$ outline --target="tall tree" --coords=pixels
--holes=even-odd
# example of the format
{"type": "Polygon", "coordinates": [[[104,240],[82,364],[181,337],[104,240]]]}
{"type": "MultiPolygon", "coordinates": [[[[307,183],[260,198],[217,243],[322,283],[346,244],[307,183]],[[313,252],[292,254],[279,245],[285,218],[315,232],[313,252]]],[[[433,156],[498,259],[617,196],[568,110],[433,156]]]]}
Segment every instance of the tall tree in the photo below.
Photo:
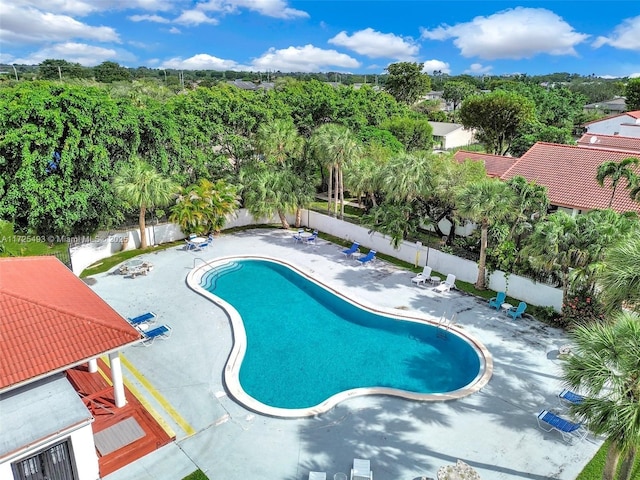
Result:
{"type": "Polygon", "coordinates": [[[640,164],[640,158],[630,157],[619,161],[621,162],[609,161],[605,162],[598,166],[596,178],[600,186],[603,187],[607,178],[611,178],[611,184],[612,192],[608,206],[610,209],[615,196],[616,190],[619,183],[623,178],[627,180],[627,187],[631,187],[634,183],[636,176],[633,167],[640,164]]]}
{"type": "Polygon", "coordinates": [[[169,179],[162,176],[150,165],[139,158],[135,156],[130,164],[124,166],[115,178],[113,183],[116,194],[128,205],[139,209],[139,222],[141,245],[142,250],[147,247],[145,218],[147,210],[168,205],[176,192],[176,185],[169,179]]]}
{"type": "Polygon", "coordinates": [[[455,122],[456,112],[461,103],[468,97],[476,92],[477,90],[475,86],[463,81],[449,81],[444,83],[442,98],[453,105],[453,119],[455,122]]]}
{"type": "Polygon", "coordinates": [[[320,127],[314,132],[312,140],[312,149],[317,159],[329,169],[328,199],[328,211],[334,206],[334,215],[337,216],[338,204],[340,202],[340,218],[344,218],[344,196],[343,167],[347,165],[361,154],[362,148],[361,144],[348,128],[335,124],[327,124],[320,127]],[[332,192],[335,193],[332,199],[332,192]]]}
{"type": "Polygon", "coordinates": [[[424,63],[401,62],[391,64],[385,69],[388,73],[384,86],[384,89],[395,98],[398,102],[410,105],[414,104],[417,100],[428,92],[431,87],[431,81],[429,76],[422,72],[424,63]]]}
{"type": "Polygon", "coordinates": [[[640,110],[640,78],[633,78],[628,81],[625,87],[626,109],[630,111],[640,110]]]}
{"type": "Polygon", "coordinates": [[[117,63],[109,61],[106,61],[94,67],[94,76],[97,81],[103,83],[111,83],[117,81],[129,81],[131,78],[129,71],[126,67],[122,67],[117,63]]]}
{"type": "Polygon", "coordinates": [[[604,436],[610,441],[602,478],[606,480],[613,480],[616,476],[620,456],[624,456],[617,478],[621,480],[630,480],[640,439],[640,389],[637,382],[640,377],[640,315],[629,312],[621,312],[614,319],[613,323],[582,325],[577,326],[571,333],[573,342],[572,355],[568,356],[562,366],[564,380],[568,387],[584,394],[585,400],[570,407],[572,412],[584,421],[593,434],[604,436]]]}
{"type": "Polygon", "coordinates": [[[507,217],[513,208],[514,198],[513,190],[506,184],[498,180],[492,179],[485,179],[479,182],[470,184],[462,189],[457,196],[458,211],[461,216],[479,224],[481,229],[480,254],[478,266],[478,275],[475,287],[481,290],[486,289],[486,260],[488,241],[488,233],[490,226],[507,217]]]}
{"type": "Polygon", "coordinates": [[[394,117],[384,121],[380,124],[380,128],[387,130],[402,143],[407,151],[420,150],[430,150],[433,144],[433,128],[426,117],[408,116],[402,117],[394,117]]]}
{"type": "Polygon", "coordinates": [[[477,137],[485,146],[488,152],[499,155],[505,155],[509,150],[512,142],[522,126],[534,118],[534,104],[524,96],[514,93],[499,90],[485,95],[473,95],[464,100],[460,109],[459,116],[461,123],[467,128],[477,128],[477,137]]]}
{"type": "Polygon", "coordinates": [[[623,241],[610,247],[605,253],[602,266],[599,270],[597,282],[600,288],[602,301],[607,308],[612,311],[620,309],[623,305],[628,308],[640,313],[640,267],[640,234],[630,236],[623,241]]]}

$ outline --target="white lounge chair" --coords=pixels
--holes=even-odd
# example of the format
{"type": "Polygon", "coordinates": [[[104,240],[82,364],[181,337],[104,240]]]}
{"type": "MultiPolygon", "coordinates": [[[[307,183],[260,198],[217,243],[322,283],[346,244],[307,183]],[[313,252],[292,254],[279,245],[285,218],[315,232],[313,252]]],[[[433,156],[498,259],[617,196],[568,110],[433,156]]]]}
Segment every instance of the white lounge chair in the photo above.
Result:
{"type": "Polygon", "coordinates": [[[351,480],[373,480],[373,473],[370,467],[370,461],[363,459],[354,459],[353,463],[353,467],[351,470],[351,480]]]}
{"type": "Polygon", "coordinates": [[[427,281],[431,281],[431,276],[432,268],[425,265],[422,272],[418,274],[410,280],[414,283],[418,285],[426,283],[427,281]]]}
{"type": "Polygon", "coordinates": [[[456,276],[452,274],[448,274],[446,280],[442,281],[439,285],[435,287],[435,291],[442,293],[451,290],[451,288],[455,288],[455,282],[456,276]]]}
{"type": "Polygon", "coordinates": [[[308,479],[311,480],[326,480],[326,472],[323,472],[311,471],[310,470],[308,479]]]}

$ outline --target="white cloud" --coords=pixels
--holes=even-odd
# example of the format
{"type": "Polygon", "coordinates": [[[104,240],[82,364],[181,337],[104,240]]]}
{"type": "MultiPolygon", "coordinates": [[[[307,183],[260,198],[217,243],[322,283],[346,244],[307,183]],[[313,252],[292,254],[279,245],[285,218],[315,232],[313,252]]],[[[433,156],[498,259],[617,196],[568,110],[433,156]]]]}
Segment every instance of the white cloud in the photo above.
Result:
{"type": "Polygon", "coordinates": [[[74,39],[86,39],[104,42],[120,42],[119,36],[113,28],[104,26],[94,27],[78,21],[68,16],[42,12],[33,8],[23,8],[5,3],[0,5],[3,11],[0,27],[0,41],[12,44],[35,44],[45,42],[59,42],[74,39]]]}
{"type": "Polygon", "coordinates": [[[165,68],[185,70],[251,70],[251,67],[241,65],[232,60],[227,60],[206,54],[198,54],[186,59],[182,59],[181,57],[175,57],[163,62],[160,66],[160,68],[165,68]]]}
{"type": "Polygon", "coordinates": [[[482,64],[478,63],[473,63],[464,72],[473,75],[479,75],[487,73],[491,71],[493,67],[491,66],[483,66],[482,64]]]}
{"type": "Polygon", "coordinates": [[[446,25],[430,30],[422,29],[422,39],[439,40],[454,38],[454,43],[465,57],[477,57],[490,60],[501,59],[518,59],[529,58],[541,53],[553,55],[576,55],[575,46],[585,41],[589,35],[579,33],[559,16],[547,9],[519,7],[502,11],[487,17],[476,17],[470,22],[450,26],[446,25]]]}
{"type": "Polygon", "coordinates": [[[289,19],[296,18],[305,18],[309,17],[309,13],[289,7],[285,0],[210,0],[200,4],[196,8],[206,11],[212,11],[226,13],[231,13],[243,8],[257,12],[262,15],[275,18],[289,19]]]}
{"type": "Polygon", "coordinates": [[[217,25],[219,22],[217,19],[209,17],[203,11],[199,10],[187,10],[182,12],[182,14],[174,20],[174,22],[185,25],[197,25],[205,23],[217,25]]]}
{"type": "Polygon", "coordinates": [[[31,65],[38,64],[47,59],[53,58],[64,59],[69,62],[74,63],[78,63],[85,66],[94,66],[108,60],[117,61],[122,61],[124,57],[134,58],[130,54],[124,55],[120,52],[113,49],[100,47],[79,43],[68,42],[51,46],[40,50],[31,54],[25,58],[15,58],[12,63],[31,65]]]}
{"type": "Polygon", "coordinates": [[[604,45],[609,45],[616,48],[640,51],[640,16],[627,19],[617,26],[609,37],[600,36],[592,44],[594,47],[598,48],[604,45]]]}
{"type": "Polygon", "coordinates": [[[431,75],[434,71],[441,71],[442,73],[449,74],[451,73],[450,65],[446,62],[434,59],[430,60],[424,61],[423,72],[431,75]]]}
{"type": "Polygon", "coordinates": [[[259,71],[270,70],[278,70],[286,72],[314,72],[326,70],[328,67],[335,68],[343,68],[350,69],[357,68],[361,65],[357,60],[345,54],[340,53],[335,50],[329,50],[321,49],[309,44],[301,47],[291,47],[277,50],[274,48],[269,49],[266,53],[252,62],[255,69],[259,71]]]}
{"type": "Polygon", "coordinates": [[[169,30],[169,33],[174,34],[181,34],[181,30],[175,27],[171,27],[169,30]]]}
{"type": "Polygon", "coordinates": [[[636,72],[638,73],[633,73],[629,75],[629,78],[636,78],[640,77],[640,72],[636,72]]]}
{"type": "Polygon", "coordinates": [[[170,0],[129,0],[125,1],[121,0],[51,0],[15,0],[11,3],[17,5],[34,7],[51,12],[81,16],[96,12],[112,10],[134,9],[138,9],[150,11],[164,11],[169,10],[173,7],[170,0]]]}
{"type": "Polygon", "coordinates": [[[413,60],[419,50],[419,46],[410,38],[404,38],[391,33],[383,33],[376,31],[371,28],[367,28],[356,32],[350,37],[344,30],[329,40],[328,43],[345,47],[359,54],[372,58],[391,58],[401,60],[413,60]]]}
{"type": "Polygon", "coordinates": [[[147,21],[157,23],[170,23],[170,20],[158,15],[152,14],[153,15],[146,14],[144,15],[133,15],[126,18],[134,22],[138,22],[147,21]]]}

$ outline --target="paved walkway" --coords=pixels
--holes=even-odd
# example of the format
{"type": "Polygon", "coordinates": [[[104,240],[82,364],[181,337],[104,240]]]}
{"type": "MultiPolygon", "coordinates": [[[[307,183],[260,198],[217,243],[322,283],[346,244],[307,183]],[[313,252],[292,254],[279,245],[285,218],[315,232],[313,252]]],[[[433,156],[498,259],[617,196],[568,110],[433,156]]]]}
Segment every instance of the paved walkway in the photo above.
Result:
{"type": "MultiPolygon", "coordinates": [[[[412,286],[410,273],[380,260],[364,268],[340,255],[340,247],[321,240],[316,247],[293,243],[290,231],[258,229],[219,237],[207,251],[189,252],[176,248],[142,256],[155,266],[148,275],[132,279],[109,273],[97,275],[93,289],[126,318],[153,309],[160,321],[173,327],[172,337],[147,347],[137,346],[123,350],[125,379],[136,384],[176,433],[177,441],[106,477],[106,480],[178,480],[200,467],[212,480],[258,479],[306,480],[309,470],[327,471],[329,479],[337,472],[348,473],[354,457],[370,459],[376,480],[409,480],[423,476],[435,477],[438,468],[461,459],[478,470],[484,480],[547,479],[574,480],[602,443],[592,438],[571,447],[555,432],[546,433],[537,428],[535,414],[544,408],[559,406],[555,396],[561,389],[556,349],[566,341],[561,331],[527,318],[515,322],[488,308],[485,302],[455,291],[440,296],[428,288],[412,286]],[[456,323],[484,344],[494,356],[494,376],[482,391],[460,400],[437,403],[413,402],[383,395],[349,399],[325,414],[306,419],[277,419],[250,412],[226,395],[221,376],[233,339],[226,313],[189,289],[184,280],[194,265],[218,256],[253,253],[285,258],[322,281],[358,299],[384,307],[420,311],[435,317],[456,315],[456,323]],[[147,388],[139,383],[142,375],[147,388]],[[128,365],[139,373],[136,377],[128,365]]],[[[247,289],[257,289],[261,285],[247,285],[247,289]]]]}

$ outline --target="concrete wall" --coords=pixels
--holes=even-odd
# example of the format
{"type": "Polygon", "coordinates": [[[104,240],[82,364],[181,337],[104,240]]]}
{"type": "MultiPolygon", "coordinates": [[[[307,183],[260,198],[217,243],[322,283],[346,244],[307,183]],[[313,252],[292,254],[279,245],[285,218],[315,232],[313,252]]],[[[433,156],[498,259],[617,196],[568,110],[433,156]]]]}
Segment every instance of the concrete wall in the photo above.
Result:
{"type": "MultiPolygon", "coordinates": [[[[390,238],[377,232],[370,232],[367,228],[337,219],[314,211],[303,210],[302,223],[306,226],[351,242],[358,241],[362,246],[413,264],[424,266],[425,262],[444,276],[451,273],[461,280],[472,283],[477,280],[478,268],[476,262],[471,261],[411,242],[403,242],[397,250],[391,246],[390,238]]],[[[562,299],[562,291],[512,274],[507,276],[502,272],[496,271],[489,278],[489,288],[498,291],[505,291],[511,296],[532,304],[542,306],[551,306],[560,312],[562,299]]],[[[123,238],[128,238],[124,249],[135,249],[139,244],[139,229],[127,233],[110,236],[106,240],[98,241],[77,247],[71,250],[74,273],[78,274],[88,266],[123,249],[123,238]]],[[[155,237],[156,244],[170,242],[183,239],[187,236],[175,224],[165,224],[149,228],[148,237],[150,244],[155,237]]],[[[260,224],[280,224],[278,217],[256,220],[245,210],[240,210],[235,216],[228,219],[225,228],[229,228],[260,224]]],[[[460,228],[463,232],[473,228],[473,224],[460,228]]],[[[293,215],[288,215],[288,220],[292,226],[295,220],[293,215]]]]}
{"type": "MultiPolygon", "coordinates": [[[[86,268],[94,263],[99,261],[123,250],[133,250],[140,247],[140,229],[135,229],[128,232],[98,235],[92,241],[70,249],[73,271],[77,276],[86,268]]],[[[147,245],[158,245],[184,239],[188,236],[183,232],[177,224],[168,223],[146,227],[147,245]]],[[[263,223],[281,223],[278,217],[256,220],[244,209],[237,212],[237,215],[228,217],[225,228],[231,228],[263,223]]],[[[288,221],[293,223],[294,215],[288,215],[288,221]]]]}
{"type": "Polygon", "coordinates": [[[615,135],[621,135],[621,124],[626,123],[635,123],[635,119],[628,115],[621,115],[594,122],[586,126],[587,132],[592,134],[615,135]]]}
{"type": "MultiPolygon", "coordinates": [[[[478,266],[476,262],[460,258],[425,246],[410,242],[403,242],[397,251],[390,245],[390,238],[376,232],[369,232],[367,228],[346,222],[315,212],[308,212],[309,227],[352,242],[357,240],[362,246],[422,267],[426,264],[444,276],[448,274],[455,274],[456,278],[471,283],[476,283],[478,272],[478,266]]],[[[488,287],[496,291],[506,291],[508,295],[534,305],[543,306],[552,306],[556,311],[560,311],[562,303],[562,291],[558,289],[512,274],[508,275],[500,271],[495,271],[489,278],[488,287]]],[[[302,219],[308,218],[306,212],[302,219]]]]}
{"type": "Polygon", "coordinates": [[[0,479],[5,480],[9,480],[14,478],[11,465],[16,462],[30,457],[66,439],[70,439],[71,447],[76,465],[76,472],[79,480],[95,480],[99,479],[99,468],[93,436],[92,426],[88,424],[76,430],[66,437],[59,437],[41,445],[34,449],[4,463],[0,464],[0,479]]]}

